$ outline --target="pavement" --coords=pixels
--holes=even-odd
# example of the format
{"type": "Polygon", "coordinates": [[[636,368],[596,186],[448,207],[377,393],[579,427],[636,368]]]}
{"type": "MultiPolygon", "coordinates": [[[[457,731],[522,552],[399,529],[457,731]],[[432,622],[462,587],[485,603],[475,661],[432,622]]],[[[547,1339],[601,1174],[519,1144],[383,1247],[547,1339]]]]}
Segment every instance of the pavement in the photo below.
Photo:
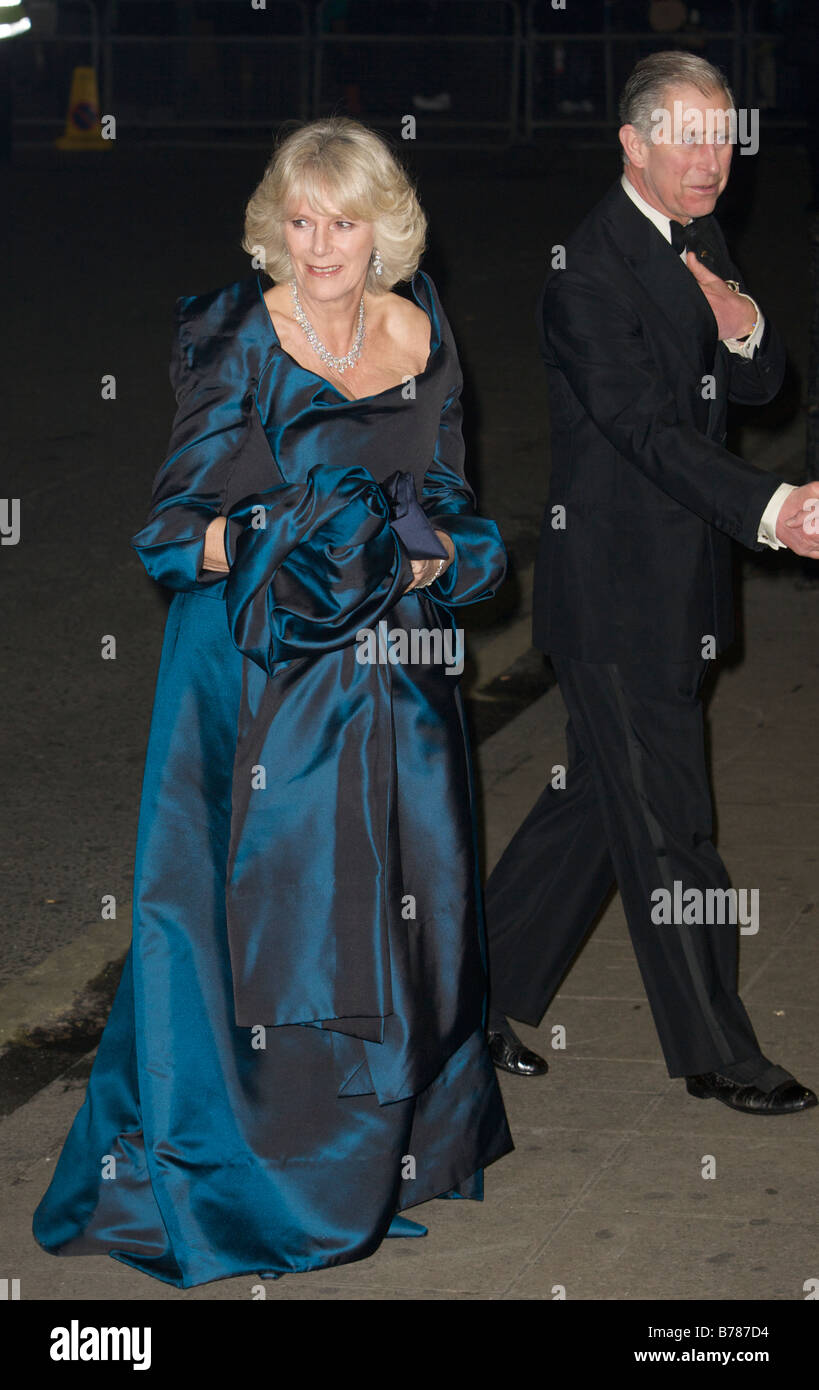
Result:
{"type": "MultiPolygon", "coordinates": [[[[792,1117],[750,1117],[687,1095],[683,1083],[667,1076],[619,901],[613,896],[538,1029],[520,1026],[521,1036],[550,1059],[549,1075],[529,1080],[501,1074],[501,1084],[516,1148],[487,1171],[484,1203],[432,1201],[412,1211],[430,1230],[422,1241],[388,1241],[367,1261],[266,1284],[267,1299],[429,1300],[801,1300],[817,1270],[816,1172],[819,1167],[819,1109],[792,1117]]],[[[741,937],[741,989],[765,1053],[814,1087],[819,1086],[815,1028],[819,959],[819,803],[811,751],[816,745],[819,585],[796,587],[797,570],[787,556],[745,574],[745,653],[720,675],[708,710],[721,849],[736,885],[760,889],[759,933],[741,937]]],[[[57,1260],[38,1249],[30,1234],[30,1219],[83,1094],[92,1052],[0,1122],[0,1180],[4,1217],[4,1265],[26,1299],[241,1300],[253,1297],[254,1279],[241,1277],[181,1292],[104,1257],[57,1260]]],[[[563,702],[556,686],[477,748],[486,866],[491,866],[556,765],[565,761],[563,702]]]]}

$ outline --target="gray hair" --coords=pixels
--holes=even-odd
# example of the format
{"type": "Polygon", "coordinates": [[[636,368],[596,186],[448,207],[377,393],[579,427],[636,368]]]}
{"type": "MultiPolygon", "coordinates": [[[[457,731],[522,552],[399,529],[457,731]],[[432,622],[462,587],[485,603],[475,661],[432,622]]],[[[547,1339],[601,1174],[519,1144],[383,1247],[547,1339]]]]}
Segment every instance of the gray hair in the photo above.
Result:
{"type": "Polygon", "coordinates": [[[690,85],[706,96],[717,92],[726,96],[731,107],[735,106],[733,94],[722,71],[704,59],[682,49],[672,49],[655,52],[641,59],[635,66],[627,80],[620,99],[619,110],[621,125],[631,124],[645,141],[651,139],[652,113],[663,106],[666,93],[671,86],[690,85]]]}

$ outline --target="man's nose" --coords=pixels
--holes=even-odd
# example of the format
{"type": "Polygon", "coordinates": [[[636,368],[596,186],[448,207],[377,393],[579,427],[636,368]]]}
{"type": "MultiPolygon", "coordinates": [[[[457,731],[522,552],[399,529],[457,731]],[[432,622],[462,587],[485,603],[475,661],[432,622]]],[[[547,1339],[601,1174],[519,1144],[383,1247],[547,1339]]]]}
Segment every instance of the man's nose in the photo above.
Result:
{"type": "Polygon", "coordinates": [[[720,164],[716,144],[712,141],[705,141],[700,147],[700,162],[702,169],[710,174],[718,174],[720,170],[720,164]]]}

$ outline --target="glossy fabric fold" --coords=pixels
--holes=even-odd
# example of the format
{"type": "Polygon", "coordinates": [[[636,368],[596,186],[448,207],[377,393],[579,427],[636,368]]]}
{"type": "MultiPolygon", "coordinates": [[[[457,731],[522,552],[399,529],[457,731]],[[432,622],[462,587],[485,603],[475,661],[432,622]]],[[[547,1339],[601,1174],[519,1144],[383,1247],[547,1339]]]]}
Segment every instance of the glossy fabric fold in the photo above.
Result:
{"type": "Polygon", "coordinates": [[[227,556],[232,568],[224,589],[229,626],[235,646],[270,674],[278,662],[352,645],[359,628],[376,623],[400,598],[412,578],[411,566],[403,558],[391,525],[388,501],[369,473],[357,466],[324,464],[310,468],[303,484],[282,485],[271,492],[244,499],[227,512],[228,519],[241,524],[243,530],[227,556]]]}

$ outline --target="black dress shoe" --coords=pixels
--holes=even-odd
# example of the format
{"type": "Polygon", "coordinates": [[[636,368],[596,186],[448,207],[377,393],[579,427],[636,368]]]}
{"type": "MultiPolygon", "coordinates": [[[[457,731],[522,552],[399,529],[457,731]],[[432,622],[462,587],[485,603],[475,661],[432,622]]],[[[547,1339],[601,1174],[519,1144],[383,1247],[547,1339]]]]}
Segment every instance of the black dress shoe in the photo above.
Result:
{"type": "Polygon", "coordinates": [[[731,1108],[747,1113],[770,1115],[792,1114],[817,1105],[817,1095],[792,1078],[781,1082],[771,1090],[766,1092],[752,1084],[736,1082],[715,1072],[686,1077],[687,1090],[691,1095],[701,1098],[716,1098],[731,1108]]]}
{"type": "Polygon", "coordinates": [[[510,1028],[508,1031],[488,1031],[488,1041],[490,1054],[495,1065],[499,1068],[516,1075],[527,1076],[535,1076],[545,1074],[548,1070],[548,1064],[543,1058],[526,1047],[510,1028]]]}

